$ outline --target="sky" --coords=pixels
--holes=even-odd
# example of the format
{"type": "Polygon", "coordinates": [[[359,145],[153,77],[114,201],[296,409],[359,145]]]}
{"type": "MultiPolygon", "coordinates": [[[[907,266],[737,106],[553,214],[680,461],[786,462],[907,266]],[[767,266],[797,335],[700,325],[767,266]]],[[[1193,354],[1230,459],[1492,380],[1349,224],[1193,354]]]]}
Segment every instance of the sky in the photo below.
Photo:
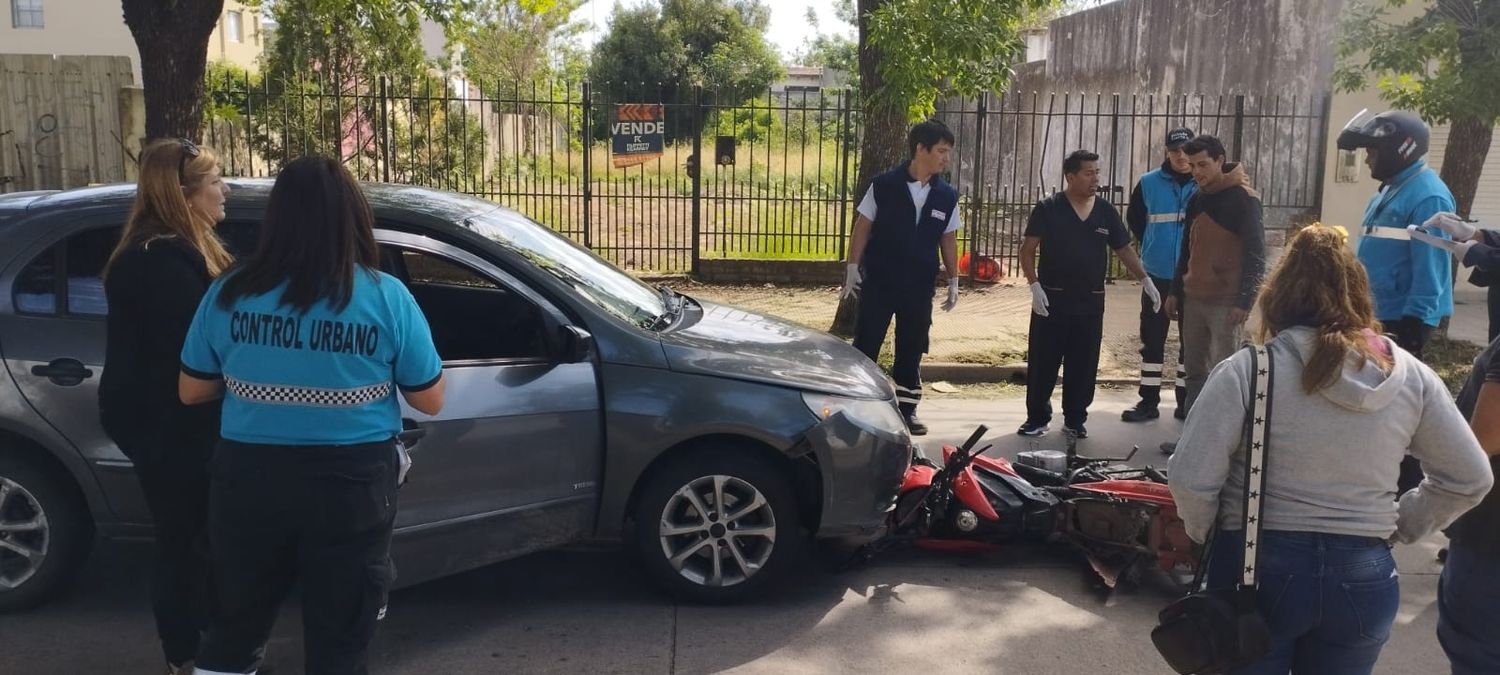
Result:
{"type": "MultiPolygon", "coordinates": [[[[818,32],[829,33],[843,33],[852,39],[856,36],[854,27],[840,21],[834,14],[833,3],[826,0],[760,0],[771,9],[770,25],[766,37],[783,57],[788,57],[818,32]],[[806,21],[806,11],[808,7],[815,7],[818,17],[818,25],[816,29],[806,21]]],[[[654,0],[588,0],[575,12],[574,19],[590,22],[591,27],[582,37],[584,46],[592,46],[604,33],[616,2],[628,7],[638,6],[654,0]]]]}

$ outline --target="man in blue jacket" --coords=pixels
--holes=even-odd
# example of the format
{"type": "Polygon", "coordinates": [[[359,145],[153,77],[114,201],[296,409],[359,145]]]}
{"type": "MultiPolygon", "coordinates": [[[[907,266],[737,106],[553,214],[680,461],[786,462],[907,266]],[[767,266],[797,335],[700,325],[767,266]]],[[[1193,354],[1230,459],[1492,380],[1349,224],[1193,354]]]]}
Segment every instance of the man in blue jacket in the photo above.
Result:
{"type": "Polygon", "coordinates": [[[1341,133],[1337,141],[1340,150],[1366,149],[1366,164],[1381,187],[1368,204],[1363,218],[1358,253],[1367,270],[1376,305],[1376,316],[1400,346],[1421,359],[1425,345],[1442,318],[1452,313],[1452,271],[1446,251],[1411,241],[1407,225],[1423,224],[1436,213],[1455,210],[1455,201],[1447,186],[1423,159],[1429,148],[1429,128],[1414,114],[1403,111],[1387,111],[1366,120],[1361,113],[1341,133]]]}
{"type": "MultiPolygon", "coordinates": [[[[1437,213],[1454,211],[1457,205],[1449,189],[1423,159],[1429,148],[1429,128],[1417,115],[1404,111],[1388,111],[1367,119],[1362,111],[1341,132],[1336,142],[1340,150],[1366,149],[1366,166],[1381,186],[1368,205],[1363,218],[1358,255],[1368,271],[1377,317],[1399,345],[1421,360],[1424,348],[1441,319],[1452,314],[1452,270],[1447,251],[1412,240],[1408,225],[1424,224],[1437,213]]],[[[1417,460],[1409,456],[1402,463],[1397,487],[1398,495],[1417,486],[1424,476],[1417,460]]]]}
{"type": "MultiPolygon", "coordinates": [[[[1195,135],[1189,128],[1176,128],[1167,133],[1165,145],[1166,158],[1160,168],[1141,176],[1130,197],[1125,221],[1138,244],[1144,266],[1156,288],[1170,288],[1178,262],[1188,202],[1197,189],[1187,156],[1182,147],[1195,135]]],[[[1139,391],[1140,401],[1121,415],[1123,422],[1139,422],[1158,418],[1161,390],[1165,384],[1164,360],[1171,319],[1167,313],[1154,310],[1150,301],[1143,294],[1140,315],[1140,331],[1142,364],[1139,391]]],[[[1185,373],[1179,349],[1174,387],[1176,403],[1175,418],[1184,419],[1186,415],[1184,379],[1185,373]]]]}

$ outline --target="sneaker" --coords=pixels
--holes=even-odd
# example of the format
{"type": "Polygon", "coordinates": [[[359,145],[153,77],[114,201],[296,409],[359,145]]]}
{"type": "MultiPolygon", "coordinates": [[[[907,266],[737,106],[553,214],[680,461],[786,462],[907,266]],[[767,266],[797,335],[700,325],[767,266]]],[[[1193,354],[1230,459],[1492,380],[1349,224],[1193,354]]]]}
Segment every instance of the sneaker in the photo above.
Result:
{"type": "Polygon", "coordinates": [[[1122,421],[1129,422],[1139,422],[1151,420],[1159,418],[1160,414],[1157,406],[1148,404],[1143,401],[1138,403],[1133,407],[1122,412],[1121,417],[1122,421]]]}
{"type": "Polygon", "coordinates": [[[1073,435],[1077,439],[1085,439],[1089,437],[1085,426],[1080,424],[1075,427],[1071,426],[1064,426],[1064,433],[1073,435]]]}
{"type": "Polygon", "coordinates": [[[1174,418],[1178,420],[1184,420],[1187,418],[1188,412],[1186,408],[1178,405],[1174,412],[1174,418]]]}
{"type": "Polygon", "coordinates": [[[1175,451],[1178,443],[1174,441],[1172,442],[1164,442],[1159,446],[1162,453],[1170,457],[1175,451]]]}
{"type": "Polygon", "coordinates": [[[928,434],[928,428],[914,413],[904,416],[906,425],[911,435],[916,436],[922,436],[928,434]]]}
{"type": "Polygon", "coordinates": [[[1036,423],[1028,421],[1022,425],[1017,432],[1018,435],[1030,437],[1040,437],[1045,435],[1049,430],[1049,425],[1046,423],[1036,423]]]}

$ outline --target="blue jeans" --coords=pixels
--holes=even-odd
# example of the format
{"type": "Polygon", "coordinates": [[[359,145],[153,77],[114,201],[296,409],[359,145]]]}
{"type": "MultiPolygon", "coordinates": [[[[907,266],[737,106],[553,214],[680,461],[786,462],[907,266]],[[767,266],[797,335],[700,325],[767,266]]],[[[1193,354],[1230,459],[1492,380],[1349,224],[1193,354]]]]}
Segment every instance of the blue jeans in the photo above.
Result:
{"type": "MultiPolygon", "coordinates": [[[[1235,675],[1369,675],[1388,637],[1399,606],[1399,580],[1389,545],[1377,538],[1304,532],[1262,531],[1258,577],[1259,608],[1271,631],[1271,649],[1260,662],[1238,671],[1235,675]]],[[[1215,539],[1210,556],[1208,577],[1211,588],[1230,588],[1241,578],[1240,558],[1244,543],[1242,531],[1221,531],[1215,539]]]]}
{"type": "Polygon", "coordinates": [[[1475,675],[1500,673],[1500,573],[1500,557],[1485,555],[1468,546],[1460,538],[1450,541],[1446,562],[1439,581],[1439,616],[1437,634],[1440,642],[1451,663],[1453,675],[1475,675]]]}

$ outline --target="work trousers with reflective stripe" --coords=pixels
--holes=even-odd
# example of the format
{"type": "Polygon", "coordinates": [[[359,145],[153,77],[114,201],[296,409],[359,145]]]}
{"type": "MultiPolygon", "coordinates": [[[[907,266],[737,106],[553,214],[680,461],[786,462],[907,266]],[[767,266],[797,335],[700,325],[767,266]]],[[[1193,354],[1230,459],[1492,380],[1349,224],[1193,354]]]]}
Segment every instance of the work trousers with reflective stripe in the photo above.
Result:
{"type": "MultiPolygon", "coordinates": [[[[1140,327],[1142,367],[1139,394],[1141,401],[1153,407],[1160,404],[1161,390],[1166,384],[1164,377],[1164,361],[1171,320],[1165,311],[1153,311],[1152,302],[1143,292],[1141,296],[1140,327]]],[[[1179,340],[1176,374],[1173,384],[1177,406],[1182,407],[1185,397],[1185,374],[1179,340]]],[[[1152,281],[1158,289],[1165,293],[1170,287],[1172,280],[1152,277],[1152,281]]]]}
{"type": "Polygon", "coordinates": [[[932,314],[934,287],[896,289],[868,282],[860,295],[855,337],[853,346],[876,362],[893,318],[895,322],[895,351],[891,375],[897,389],[897,396],[902,414],[909,415],[914,412],[922,397],[920,370],[922,357],[928,350],[932,314]]]}

